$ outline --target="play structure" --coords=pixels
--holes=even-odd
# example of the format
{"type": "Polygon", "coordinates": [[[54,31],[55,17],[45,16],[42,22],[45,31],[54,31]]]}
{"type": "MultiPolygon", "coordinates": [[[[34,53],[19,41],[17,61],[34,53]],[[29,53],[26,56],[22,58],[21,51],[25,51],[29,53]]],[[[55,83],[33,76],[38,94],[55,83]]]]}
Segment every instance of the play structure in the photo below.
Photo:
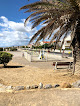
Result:
{"type": "Polygon", "coordinates": [[[41,53],[41,49],[40,52],[38,59],[45,59],[44,53],[44,49],[41,53]]]}
{"type": "MultiPolygon", "coordinates": [[[[52,51],[52,52],[50,51],[49,53],[48,50],[43,50],[42,49],[40,50],[40,49],[35,50],[35,49],[31,49],[30,50],[28,49],[27,51],[24,51],[24,56],[29,62],[45,61],[46,63],[47,61],[65,61],[66,60],[67,61],[68,60],[69,61],[70,58],[72,59],[72,57],[71,56],[69,56],[68,52],[67,53],[65,53],[65,55],[64,58],[62,57],[62,53],[59,52],[59,51],[56,50],[56,51],[52,51]],[[66,56],[68,57],[66,58],[66,56]]],[[[65,51],[66,52],[66,51],[65,51]]],[[[70,54],[71,54],[71,53],[70,54]]]]}

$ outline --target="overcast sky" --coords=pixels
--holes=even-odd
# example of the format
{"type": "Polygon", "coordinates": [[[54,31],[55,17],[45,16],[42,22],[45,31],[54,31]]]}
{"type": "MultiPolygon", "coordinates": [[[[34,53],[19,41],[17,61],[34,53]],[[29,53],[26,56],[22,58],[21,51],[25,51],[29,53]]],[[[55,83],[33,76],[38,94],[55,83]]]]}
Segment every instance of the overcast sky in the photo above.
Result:
{"type": "Polygon", "coordinates": [[[25,28],[24,26],[24,22],[26,18],[31,14],[29,13],[25,14],[24,11],[19,11],[19,8],[25,5],[33,2],[37,1],[39,0],[30,0],[28,3],[28,0],[0,0],[0,47],[7,47],[14,46],[27,45],[27,43],[28,43],[30,39],[33,35],[38,29],[40,27],[36,28],[33,28],[35,29],[31,30],[31,26],[32,26],[30,22],[27,22],[27,24],[25,28]]]}

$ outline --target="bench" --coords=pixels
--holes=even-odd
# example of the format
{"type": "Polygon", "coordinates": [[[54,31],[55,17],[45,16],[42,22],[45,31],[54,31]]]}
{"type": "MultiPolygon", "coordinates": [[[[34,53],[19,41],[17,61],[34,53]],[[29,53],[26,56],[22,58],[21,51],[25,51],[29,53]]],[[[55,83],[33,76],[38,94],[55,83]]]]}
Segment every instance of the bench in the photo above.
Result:
{"type": "Polygon", "coordinates": [[[69,66],[69,69],[71,69],[71,64],[72,66],[73,62],[53,62],[54,69],[56,70],[57,68],[57,66],[69,66]]]}

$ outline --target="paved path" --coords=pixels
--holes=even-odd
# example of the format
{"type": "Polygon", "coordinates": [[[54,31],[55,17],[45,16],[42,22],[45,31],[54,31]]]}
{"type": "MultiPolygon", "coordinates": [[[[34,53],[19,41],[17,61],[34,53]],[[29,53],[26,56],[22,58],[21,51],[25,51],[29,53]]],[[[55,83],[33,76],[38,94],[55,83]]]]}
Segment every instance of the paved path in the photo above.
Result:
{"type": "Polygon", "coordinates": [[[19,52],[15,51],[17,52],[9,52],[12,53],[14,55],[12,61],[23,65],[29,65],[33,67],[33,66],[36,67],[43,69],[53,69],[53,67],[52,62],[31,62],[27,61],[23,56],[22,58],[22,53],[24,52],[19,52]]]}
{"type": "Polygon", "coordinates": [[[32,67],[37,67],[41,69],[53,69],[53,67],[52,62],[31,62],[27,61],[24,57],[14,57],[12,61],[23,65],[28,65],[32,67]]]}

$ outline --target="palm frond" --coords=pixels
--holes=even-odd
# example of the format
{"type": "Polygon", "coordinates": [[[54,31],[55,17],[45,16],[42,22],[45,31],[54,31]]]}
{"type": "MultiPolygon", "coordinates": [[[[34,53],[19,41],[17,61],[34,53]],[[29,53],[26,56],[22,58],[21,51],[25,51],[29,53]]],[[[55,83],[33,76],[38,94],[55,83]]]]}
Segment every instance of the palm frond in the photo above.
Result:
{"type": "Polygon", "coordinates": [[[76,12],[79,11],[79,3],[78,5],[77,0],[70,0],[70,2],[72,6],[72,7],[76,12]]]}
{"type": "Polygon", "coordinates": [[[36,41],[35,44],[39,43],[37,42],[39,41],[43,38],[44,34],[44,29],[36,41]]]}
{"type": "Polygon", "coordinates": [[[61,39],[59,38],[63,37],[63,41],[62,44],[63,44],[65,39],[67,36],[68,31],[72,31],[71,36],[73,36],[72,41],[74,38],[73,32],[74,33],[75,33],[74,31],[75,27],[74,29],[75,24],[78,19],[80,13],[79,4],[78,5],[79,0],[50,0],[52,1],[46,0],[47,1],[41,0],[40,2],[36,2],[31,4],[26,5],[21,8],[20,7],[20,11],[22,9],[27,9],[26,13],[27,12],[33,12],[25,21],[25,25],[26,23],[26,21],[29,19],[32,23],[32,25],[33,23],[32,28],[37,27],[40,23],[45,24],[47,25],[45,26],[39,30],[38,31],[38,32],[34,34],[29,43],[31,43],[36,37],[37,39],[36,44],[39,40],[43,39],[43,41],[46,37],[50,38],[52,35],[52,38],[50,42],[51,44],[52,42],[55,38],[56,42],[55,44],[57,44],[57,42],[61,39]],[[60,27],[60,28],[53,36],[54,31],[58,28],[60,27]],[[73,31],[71,27],[73,26],[73,31]],[[64,34],[64,38],[63,36],[64,34]]]}
{"type": "Polygon", "coordinates": [[[50,15],[44,15],[44,16],[36,20],[36,23],[34,20],[34,23],[32,27],[32,29],[37,26],[43,21],[51,17],[50,15]]]}
{"type": "Polygon", "coordinates": [[[67,32],[66,32],[64,37],[62,41],[61,48],[62,50],[62,47],[66,38],[69,31],[68,29],[67,32]]]}
{"type": "Polygon", "coordinates": [[[35,33],[29,42],[30,43],[42,32],[45,28],[45,26],[43,27],[39,30],[38,29],[37,33],[35,33]]]}
{"type": "Polygon", "coordinates": [[[26,24],[27,20],[31,18],[33,16],[37,16],[35,15],[41,14],[45,11],[43,10],[41,11],[40,11],[33,13],[27,18],[26,19],[24,25],[26,24]]]}
{"type": "Polygon", "coordinates": [[[41,2],[37,2],[26,5],[20,8],[20,10],[25,9],[32,8],[36,6],[53,6],[53,4],[48,2],[43,2],[39,1],[41,2]]]}

